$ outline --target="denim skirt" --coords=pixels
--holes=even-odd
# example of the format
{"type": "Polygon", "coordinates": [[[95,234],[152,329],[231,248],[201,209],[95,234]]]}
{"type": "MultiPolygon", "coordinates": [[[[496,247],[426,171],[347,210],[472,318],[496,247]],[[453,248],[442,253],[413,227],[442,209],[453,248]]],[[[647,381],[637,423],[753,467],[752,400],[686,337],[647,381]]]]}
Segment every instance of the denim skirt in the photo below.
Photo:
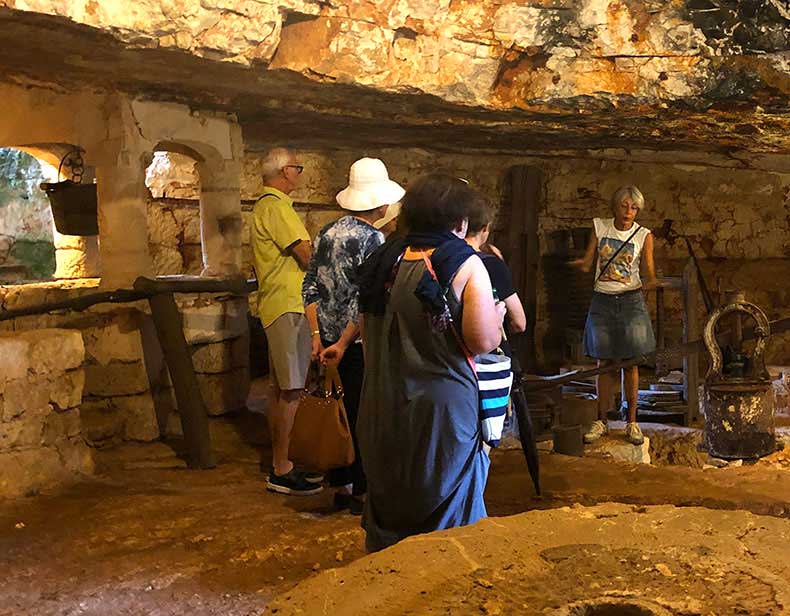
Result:
{"type": "Polygon", "coordinates": [[[651,321],[642,290],[637,289],[616,295],[593,292],[584,332],[584,351],[587,356],[597,359],[614,360],[624,360],[638,357],[652,352],[657,348],[651,321]]]}

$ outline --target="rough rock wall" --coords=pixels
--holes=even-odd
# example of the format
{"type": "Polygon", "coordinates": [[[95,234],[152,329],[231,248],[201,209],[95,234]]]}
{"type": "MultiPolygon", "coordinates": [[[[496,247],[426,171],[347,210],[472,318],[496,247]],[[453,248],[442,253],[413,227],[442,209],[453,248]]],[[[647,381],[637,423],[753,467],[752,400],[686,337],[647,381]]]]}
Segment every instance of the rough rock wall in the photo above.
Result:
{"type": "Polygon", "coordinates": [[[338,131],[356,143],[452,148],[460,141],[472,147],[520,152],[526,140],[542,148],[636,147],[763,152],[786,157],[790,119],[788,114],[790,15],[782,0],[552,0],[399,0],[332,2],[309,0],[180,0],[136,2],[77,0],[0,0],[0,19],[6,44],[0,65],[12,79],[25,83],[89,84],[98,89],[189,102],[195,108],[216,108],[235,113],[259,143],[275,137],[332,147],[338,131]],[[44,50],[32,42],[46,36],[53,44],[44,50]]]}
{"type": "Polygon", "coordinates": [[[782,2],[729,0],[722,2],[689,0],[681,2],[588,0],[528,3],[497,0],[389,0],[334,3],[305,0],[263,0],[228,3],[191,0],[168,2],[147,0],[130,5],[117,1],[2,0],[0,6],[60,16],[109,32],[130,47],[173,47],[203,57],[242,64],[269,63],[270,68],[285,68],[309,74],[320,80],[355,82],[390,90],[415,89],[453,101],[495,107],[521,106],[535,101],[610,94],[657,100],[671,100],[711,93],[734,77],[728,74],[714,75],[731,57],[744,56],[766,68],[764,80],[779,79],[787,70],[780,53],[787,49],[790,12],[782,2]]]}
{"type": "Polygon", "coordinates": [[[55,169],[45,170],[39,161],[22,151],[4,148],[0,148],[0,282],[9,282],[21,280],[37,280],[51,278],[55,270],[55,250],[53,240],[53,230],[52,213],[48,199],[38,185],[43,181],[50,181],[55,169]]]}
{"type": "Polygon", "coordinates": [[[83,439],[80,407],[85,380],[83,341],[78,331],[44,329],[35,332],[13,333],[0,333],[0,497],[14,497],[32,493],[44,488],[73,479],[76,474],[93,472],[93,461],[83,439]]]}
{"type": "MultiPolygon", "coordinates": [[[[506,229],[510,215],[505,194],[505,175],[513,165],[533,165],[543,169],[545,205],[539,216],[540,253],[545,256],[554,250],[550,234],[559,229],[590,228],[593,216],[609,216],[609,197],[621,184],[634,183],[642,189],[648,202],[639,222],[657,230],[665,218],[675,219],[674,229],[689,236],[712,288],[740,288],[774,318],[785,315],[790,299],[784,282],[790,272],[790,175],[733,168],[698,161],[681,163],[654,154],[654,160],[633,158],[624,153],[575,158],[571,152],[548,157],[522,157],[487,155],[451,155],[421,150],[388,149],[375,152],[352,152],[344,150],[299,153],[305,167],[303,184],[294,195],[295,201],[320,206],[333,206],[335,193],[344,187],[349,166],[358,155],[380,156],[388,166],[392,178],[406,185],[417,176],[440,168],[467,178],[499,207],[497,229],[506,229]]],[[[194,202],[151,202],[149,212],[149,232],[152,236],[179,237],[190,240],[183,246],[174,245],[153,254],[174,256],[170,264],[196,263],[189,255],[200,253],[194,224],[179,225],[178,220],[195,221],[198,212],[194,202]],[[157,228],[161,216],[168,216],[168,230],[160,235],[157,228]]],[[[662,275],[680,275],[688,255],[682,240],[673,245],[656,241],[656,261],[662,275]]],[[[540,354],[557,343],[550,335],[549,300],[543,273],[539,280],[537,327],[540,354]]],[[[242,197],[251,201],[259,192],[260,153],[249,152],[245,158],[242,197]]],[[[680,294],[667,293],[668,342],[680,339],[680,294]]],[[[320,210],[307,213],[303,206],[300,210],[313,237],[323,225],[342,214],[339,210],[320,210]]],[[[772,363],[790,362],[790,336],[773,337],[767,355],[772,363]]],[[[251,261],[249,246],[245,244],[243,261],[248,272],[251,261]]],[[[245,227],[245,243],[248,239],[248,223],[245,227]]],[[[243,216],[249,223],[249,210],[243,216]]]]}

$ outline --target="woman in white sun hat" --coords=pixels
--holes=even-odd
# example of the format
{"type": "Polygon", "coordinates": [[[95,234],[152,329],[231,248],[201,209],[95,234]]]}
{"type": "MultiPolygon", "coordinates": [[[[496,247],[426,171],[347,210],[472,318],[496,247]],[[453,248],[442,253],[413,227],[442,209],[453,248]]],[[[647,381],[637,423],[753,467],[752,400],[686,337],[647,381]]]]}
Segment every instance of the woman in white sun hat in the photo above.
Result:
{"type": "Polygon", "coordinates": [[[349,176],[349,185],[336,196],[337,203],[350,213],[322,229],[316,239],[313,254],[304,278],[303,295],[307,319],[312,333],[312,359],[337,365],[344,390],[344,401],[355,446],[356,460],[351,467],[332,471],[329,477],[330,485],[339,488],[334,498],[337,509],[351,508],[352,513],[361,514],[366,485],[358,448],[355,428],[364,371],[362,346],[359,342],[358,309],[358,269],[367,257],[384,242],[384,235],[373,225],[385,216],[386,208],[398,202],[404,194],[404,189],[390,178],[383,162],[378,159],[362,158],[351,165],[349,176]]]}

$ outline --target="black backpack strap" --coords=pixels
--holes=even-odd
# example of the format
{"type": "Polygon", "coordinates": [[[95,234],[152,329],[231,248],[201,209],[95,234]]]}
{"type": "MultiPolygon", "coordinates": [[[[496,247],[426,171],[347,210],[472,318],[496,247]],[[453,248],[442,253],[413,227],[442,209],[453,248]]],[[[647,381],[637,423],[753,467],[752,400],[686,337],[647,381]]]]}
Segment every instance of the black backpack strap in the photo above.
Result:
{"type": "Polygon", "coordinates": [[[277,198],[279,201],[280,197],[279,196],[273,193],[266,193],[262,195],[261,195],[258,200],[262,199],[266,197],[271,196],[277,198]]]}
{"type": "Polygon", "coordinates": [[[598,281],[609,266],[615,259],[622,250],[631,240],[642,227],[635,222],[636,228],[633,232],[618,248],[602,268],[596,278],[595,282],[599,282],[598,281]]]}

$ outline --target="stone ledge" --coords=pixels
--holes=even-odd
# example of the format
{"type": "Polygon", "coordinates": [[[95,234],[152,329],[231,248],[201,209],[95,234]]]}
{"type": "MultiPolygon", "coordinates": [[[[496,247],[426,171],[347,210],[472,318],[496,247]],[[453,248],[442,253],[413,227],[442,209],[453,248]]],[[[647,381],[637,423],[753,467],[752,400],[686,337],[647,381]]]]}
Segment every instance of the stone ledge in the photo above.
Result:
{"type": "Polygon", "coordinates": [[[81,411],[83,422],[83,433],[90,446],[99,447],[115,444],[121,439],[125,440],[149,442],[158,439],[160,435],[155,401],[149,391],[144,394],[98,398],[91,398],[83,403],[81,411]]]}
{"type": "Polygon", "coordinates": [[[118,409],[111,405],[110,399],[93,399],[85,400],[80,408],[83,437],[89,446],[98,448],[115,444],[120,440],[124,426],[124,419],[118,409]]]}
{"type": "Polygon", "coordinates": [[[585,446],[585,456],[610,458],[616,461],[634,464],[651,464],[650,449],[650,438],[646,436],[642,445],[636,446],[626,441],[623,433],[618,434],[610,431],[610,435],[602,438],[594,443],[585,446]]]}
{"type": "Polygon", "coordinates": [[[85,376],[83,369],[77,369],[63,372],[17,379],[6,383],[0,390],[0,421],[9,421],[24,415],[40,416],[46,414],[52,410],[66,410],[80,405],[84,388],[85,376]]]}
{"type": "Polygon", "coordinates": [[[85,343],[86,357],[94,363],[108,366],[112,361],[129,362],[135,362],[143,360],[144,354],[141,335],[139,313],[135,311],[123,310],[112,316],[110,321],[83,330],[82,332],[85,343]]]}
{"type": "Polygon", "coordinates": [[[130,395],[144,393],[150,389],[149,381],[145,366],[142,362],[125,363],[117,362],[112,362],[106,365],[90,364],[85,365],[86,377],[85,394],[90,396],[105,397],[130,395]]]}
{"type": "Polygon", "coordinates": [[[82,337],[79,331],[63,329],[44,329],[19,332],[0,332],[0,382],[26,377],[29,374],[43,374],[49,372],[61,372],[81,366],[84,359],[85,351],[82,337]]]}
{"type": "Polygon", "coordinates": [[[192,346],[192,360],[194,368],[197,373],[206,373],[210,374],[221,373],[248,366],[249,360],[249,339],[246,335],[227,341],[192,346]]]}
{"type": "Polygon", "coordinates": [[[188,344],[210,343],[219,342],[240,337],[247,333],[247,313],[246,298],[232,298],[221,301],[204,295],[197,296],[184,296],[179,303],[179,307],[182,312],[184,324],[184,333],[188,344]]]}
{"type": "Polygon", "coordinates": [[[197,374],[199,386],[209,415],[220,415],[245,408],[247,395],[249,390],[249,372],[247,368],[242,368],[230,372],[218,374],[197,374]]]}
{"type": "Polygon", "coordinates": [[[79,437],[57,439],[51,447],[40,447],[0,452],[0,497],[13,498],[36,493],[40,490],[75,480],[80,474],[91,474],[94,468],[91,453],[79,437]]]}

